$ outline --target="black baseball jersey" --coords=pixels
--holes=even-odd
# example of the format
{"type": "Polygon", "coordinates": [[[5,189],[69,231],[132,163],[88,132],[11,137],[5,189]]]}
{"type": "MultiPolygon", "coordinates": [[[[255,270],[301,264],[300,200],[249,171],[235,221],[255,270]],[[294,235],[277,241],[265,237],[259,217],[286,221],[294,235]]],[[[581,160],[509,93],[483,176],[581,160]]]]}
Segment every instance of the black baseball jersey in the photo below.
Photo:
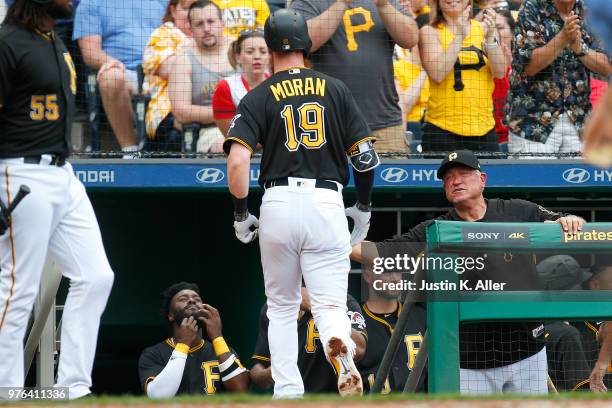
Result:
{"type": "MultiPolygon", "coordinates": [[[[411,311],[403,338],[384,385],[382,392],[384,394],[391,392],[402,392],[407,379],[411,371],[421,346],[426,329],[426,310],[423,304],[416,302],[411,311]]],[[[367,392],[374,383],[374,379],[402,309],[402,305],[398,301],[398,306],[396,312],[388,314],[376,314],[369,310],[367,303],[361,304],[368,330],[368,343],[365,356],[356,364],[362,376],[365,391],[367,392]]],[[[426,367],[417,387],[417,391],[426,391],[426,367]]]]}
{"type": "Polygon", "coordinates": [[[573,326],[569,325],[564,322],[555,322],[545,324],[545,336],[548,367],[549,375],[558,391],[571,391],[580,386],[580,383],[589,377],[591,370],[586,359],[580,332],[573,326]]]}
{"type": "MultiPolygon", "coordinates": [[[[298,318],[298,367],[302,376],[305,392],[310,393],[337,393],[337,377],[333,368],[326,359],[316,326],[311,312],[305,312],[298,318]]],[[[269,321],[267,317],[267,304],[261,308],[260,319],[260,325],[258,337],[252,358],[266,367],[270,367],[270,355],[268,339],[268,331],[269,321]]],[[[350,319],[352,329],[363,333],[367,339],[366,324],[361,309],[358,303],[352,296],[348,295],[347,302],[347,313],[350,319]]]]}
{"type": "MultiPolygon", "coordinates": [[[[589,368],[589,376],[599,356],[601,345],[600,331],[602,322],[583,321],[581,322],[571,322],[577,328],[581,335],[582,343],[589,368]]],[[[612,389],[612,360],[608,366],[607,372],[603,379],[604,384],[609,390],[612,389]]],[[[589,389],[588,375],[575,387],[578,389],[589,389]]]]}
{"type": "Polygon", "coordinates": [[[307,68],[293,68],[276,73],[246,95],[241,101],[231,124],[223,150],[228,153],[233,142],[241,143],[253,152],[259,142],[263,147],[259,182],[262,186],[267,181],[291,177],[331,180],[347,185],[349,178],[347,154],[362,142],[373,138],[370,130],[347,87],[337,79],[307,68]]]}
{"type": "Polygon", "coordinates": [[[74,96],[76,92],[76,71],[69,53],[60,39],[52,32],[48,34],[31,31],[25,28],[10,24],[3,24],[0,29],[0,157],[7,158],[46,154],[54,154],[69,155],[71,123],[74,107],[74,96]]]}
{"type": "MultiPolygon", "coordinates": [[[[225,391],[219,369],[219,361],[210,342],[202,340],[199,345],[192,347],[189,351],[186,361],[182,379],[177,394],[198,394],[211,395],[225,391]]],[[[169,361],[175,346],[174,340],[170,338],[144,350],[139,359],[139,375],[142,387],[145,392],[148,384],[163,370],[169,361]]],[[[238,355],[234,350],[230,348],[232,354],[238,355]]],[[[238,364],[241,364],[238,359],[238,364]]]]}
{"type": "MultiPolygon", "coordinates": [[[[544,347],[543,335],[544,331],[543,322],[478,322],[478,323],[460,323],[460,368],[481,369],[505,366],[534,355],[544,347]]],[[[474,269],[463,273],[462,278],[472,282],[486,279],[501,283],[506,283],[505,290],[536,290],[544,288],[536,271],[532,255],[508,252],[503,254],[488,253],[484,262],[485,268],[481,271],[474,269]]],[[[550,211],[534,203],[518,199],[505,200],[499,199],[487,199],[487,211],[479,223],[494,222],[540,222],[561,218],[564,214],[550,211]]],[[[381,257],[393,256],[403,250],[402,242],[413,242],[421,250],[425,247],[427,226],[434,221],[430,220],[419,224],[406,233],[388,240],[375,244],[381,257]]],[[[438,220],[463,221],[454,209],[436,219],[438,220]]],[[[471,256],[483,256],[484,254],[471,254],[471,256]]]]}

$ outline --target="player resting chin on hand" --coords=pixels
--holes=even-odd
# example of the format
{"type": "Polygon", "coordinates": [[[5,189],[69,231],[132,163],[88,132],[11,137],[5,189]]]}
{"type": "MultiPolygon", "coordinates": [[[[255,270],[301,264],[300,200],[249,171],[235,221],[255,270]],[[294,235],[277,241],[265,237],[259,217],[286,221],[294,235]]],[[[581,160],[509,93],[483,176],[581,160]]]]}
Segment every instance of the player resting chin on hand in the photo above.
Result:
{"type": "Polygon", "coordinates": [[[249,374],[241,363],[236,352],[228,346],[222,335],[221,319],[218,310],[202,302],[198,286],[192,283],[181,282],[168,287],[164,293],[164,300],[162,309],[163,317],[170,327],[172,337],[144,350],[139,360],[139,374],[144,391],[150,398],[169,398],[179,394],[198,394],[211,395],[220,392],[247,392],[249,385],[249,374]],[[207,339],[202,338],[205,332],[207,339]]]}

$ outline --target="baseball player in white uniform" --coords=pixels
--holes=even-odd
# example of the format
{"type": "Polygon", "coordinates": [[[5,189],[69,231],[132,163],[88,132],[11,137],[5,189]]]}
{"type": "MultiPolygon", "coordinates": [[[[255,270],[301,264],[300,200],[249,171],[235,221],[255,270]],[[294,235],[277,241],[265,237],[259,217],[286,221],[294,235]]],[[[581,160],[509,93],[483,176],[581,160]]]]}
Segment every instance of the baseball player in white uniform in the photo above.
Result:
{"type": "Polygon", "coordinates": [[[304,67],[304,56],[312,46],[305,19],[295,10],[280,9],[270,16],[265,25],[265,40],[271,50],[275,73],[243,98],[230,127],[224,148],[228,155],[228,174],[230,191],[234,199],[236,236],[246,244],[259,236],[269,319],[268,335],[275,397],[301,397],[305,391],[297,364],[298,352],[297,318],[301,301],[301,280],[302,276],[310,294],[311,310],[329,361],[338,373],[338,390],[341,395],[362,394],[363,383],[353,360],[355,345],[350,336],[351,328],[346,305],[348,283],[350,242],[356,242],[368,232],[370,216],[370,199],[375,167],[380,163],[372,144],[372,134],[347,87],[341,81],[304,67]],[[261,228],[256,217],[249,214],[247,202],[250,158],[258,143],[264,146],[259,183],[265,188],[260,214],[261,228]],[[355,220],[355,227],[350,235],[341,193],[349,178],[347,153],[353,166],[357,193],[357,204],[345,211],[355,220]]]}
{"type": "Polygon", "coordinates": [[[64,276],[70,279],[70,285],[62,316],[61,349],[56,386],[69,388],[69,399],[79,398],[90,393],[92,369],[100,319],[110,292],[114,276],[107,260],[95,214],[81,182],[75,177],[71,165],[65,161],[70,152],[71,119],[76,91],[76,75],[74,65],[63,43],[53,32],[54,19],[71,17],[71,0],[17,0],[9,9],[0,31],[0,199],[9,207],[21,185],[27,185],[32,192],[10,214],[3,210],[0,215],[0,264],[0,387],[22,387],[24,383],[24,363],[23,344],[28,322],[39,288],[41,273],[48,254],[64,276]]]}

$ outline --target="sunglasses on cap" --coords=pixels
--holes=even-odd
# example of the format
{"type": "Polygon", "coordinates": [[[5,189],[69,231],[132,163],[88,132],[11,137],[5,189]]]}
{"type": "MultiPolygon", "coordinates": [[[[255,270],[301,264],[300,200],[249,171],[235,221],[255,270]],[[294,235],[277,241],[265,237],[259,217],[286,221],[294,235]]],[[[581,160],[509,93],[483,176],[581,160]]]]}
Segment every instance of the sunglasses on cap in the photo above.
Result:
{"type": "Polygon", "coordinates": [[[249,29],[241,30],[239,33],[239,37],[244,37],[259,36],[259,35],[263,36],[264,34],[264,30],[259,28],[255,28],[257,29],[249,29]]]}

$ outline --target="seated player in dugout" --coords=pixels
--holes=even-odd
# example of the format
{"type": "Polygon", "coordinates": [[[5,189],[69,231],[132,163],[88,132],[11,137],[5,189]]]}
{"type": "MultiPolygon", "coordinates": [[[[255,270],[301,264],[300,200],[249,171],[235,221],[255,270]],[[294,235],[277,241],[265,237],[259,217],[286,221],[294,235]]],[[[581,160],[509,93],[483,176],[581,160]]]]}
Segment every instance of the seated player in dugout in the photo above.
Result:
{"type": "Polygon", "coordinates": [[[162,316],[168,325],[172,336],[161,342],[144,350],[139,359],[139,375],[144,392],[151,398],[169,398],[181,394],[198,394],[211,395],[222,392],[247,392],[249,387],[249,377],[248,372],[241,363],[236,352],[228,346],[223,337],[221,319],[218,310],[202,301],[199,288],[195,283],[180,282],[168,287],[163,293],[162,316]]]}
{"type": "MultiPolygon", "coordinates": [[[[612,355],[612,322],[581,321],[573,323],[580,332],[582,337],[583,346],[591,371],[589,378],[586,378],[577,385],[575,389],[589,389],[595,392],[606,392],[612,385],[612,363],[610,359],[612,355]]],[[[597,255],[594,266],[591,268],[592,276],[582,286],[583,289],[592,290],[612,290],[612,255],[597,255]]]]}
{"type": "MultiPolygon", "coordinates": [[[[591,370],[587,361],[580,332],[577,328],[566,321],[551,321],[544,324],[549,377],[556,391],[574,391],[582,387],[585,379],[589,377],[591,370]]],[[[581,289],[583,283],[590,278],[591,274],[585,271],[574,257],[567,255],[554,255],[544,259],[537,264],[536,268],[546,290],[560,291],[581,289]]]]}
{"type": "MultiPolygon", "coordinates": [[[[366,301],[361,305],[364,315],[368,332],[368,345],[365,355],[357,365],[364,383],[364,389],[367,393],[372,385],[403,307],[399,299],[401,291],[388,289],[388,286],[381,287],[381,283],[399,283],[402,279],[403,274],[396,272],[374,274],[371,268],[365,268],[362,275],[364,288],[367,292],[366,301]]],[[[421,348],[427,325],[425,306],[421,303],[415,303],[410,313],[405,331],[397,353],[381,391],[382,395],[392,392],[402,392],[407,379],[415,363],[417,354],[421,348]]],[[[426,391],[426,371],[424,371],[418,383],[416,391],[426,391]]]]}
{"type": "MultiPolygon", "coordinates": [[[[548,376],[545,344],[543,340],[544,327],[542,322],[522,321],[513,322],[461,322],[459,328],[460,370],[460,389],[462,394],[488,394],[498,392],[512,392],[528,394],[543,394],[548,392],[547,380],[548,376]]],[[[577,216],[552,211],[527,200],[484,198],[484,192],[487,176],[473,152],[466,150],[450,151],[438,167],[437,176],[443,183],[443,188],[447,199],[453,207],[450,211],[435,220],[443,220],[486,223],[491,222],[557,222],[566,236],[574,236],[581,230],[585,220],[577,216]]],[[[488,281],[504,285],[504,290],[540,290],[542,283],[536,272],[533,256],[529,254],[508,252],[502,254],[488,253],[481,272],[477,269],[467,270],[462,276],[473,289],[479,282],[488,281]]],[[[434,219],[419,224],[405,233],[384,241],[353,246],[351,257],[354,261],[371,263],[374,257],[393,257],[398,253],[416,256],[425,248],[426,229],[434,219]]]]}
{"type": "MultiPolygon", "coordinates": [[[[328,363],[320,339],[319,333],[310,309],[310,301],[307,289],[303,286],[301,290],[302,300],[298,320],[298,367],[303,379],[305,393],[338,393],[338,378],[337,373],[340,367],[328,363]]],[[[259,323],[260,323],[259,333],[254,352],[252,357],[254,364],[250,371],[252,383],[263,389],[269,389],[273,387],[274,381],[272,377],[270,353],[268,338],[268,329],[269,321],[267,317],[267,306],[265,303],[261,310],[259,323]]],[[[359,303],[349,294],[347,300],[347,311],[351,324],[351,338],[357,344],[353,361],[357,362],[362,359],[367,349],[366,345],[368,340],[365,321],[359,303]]]]}

